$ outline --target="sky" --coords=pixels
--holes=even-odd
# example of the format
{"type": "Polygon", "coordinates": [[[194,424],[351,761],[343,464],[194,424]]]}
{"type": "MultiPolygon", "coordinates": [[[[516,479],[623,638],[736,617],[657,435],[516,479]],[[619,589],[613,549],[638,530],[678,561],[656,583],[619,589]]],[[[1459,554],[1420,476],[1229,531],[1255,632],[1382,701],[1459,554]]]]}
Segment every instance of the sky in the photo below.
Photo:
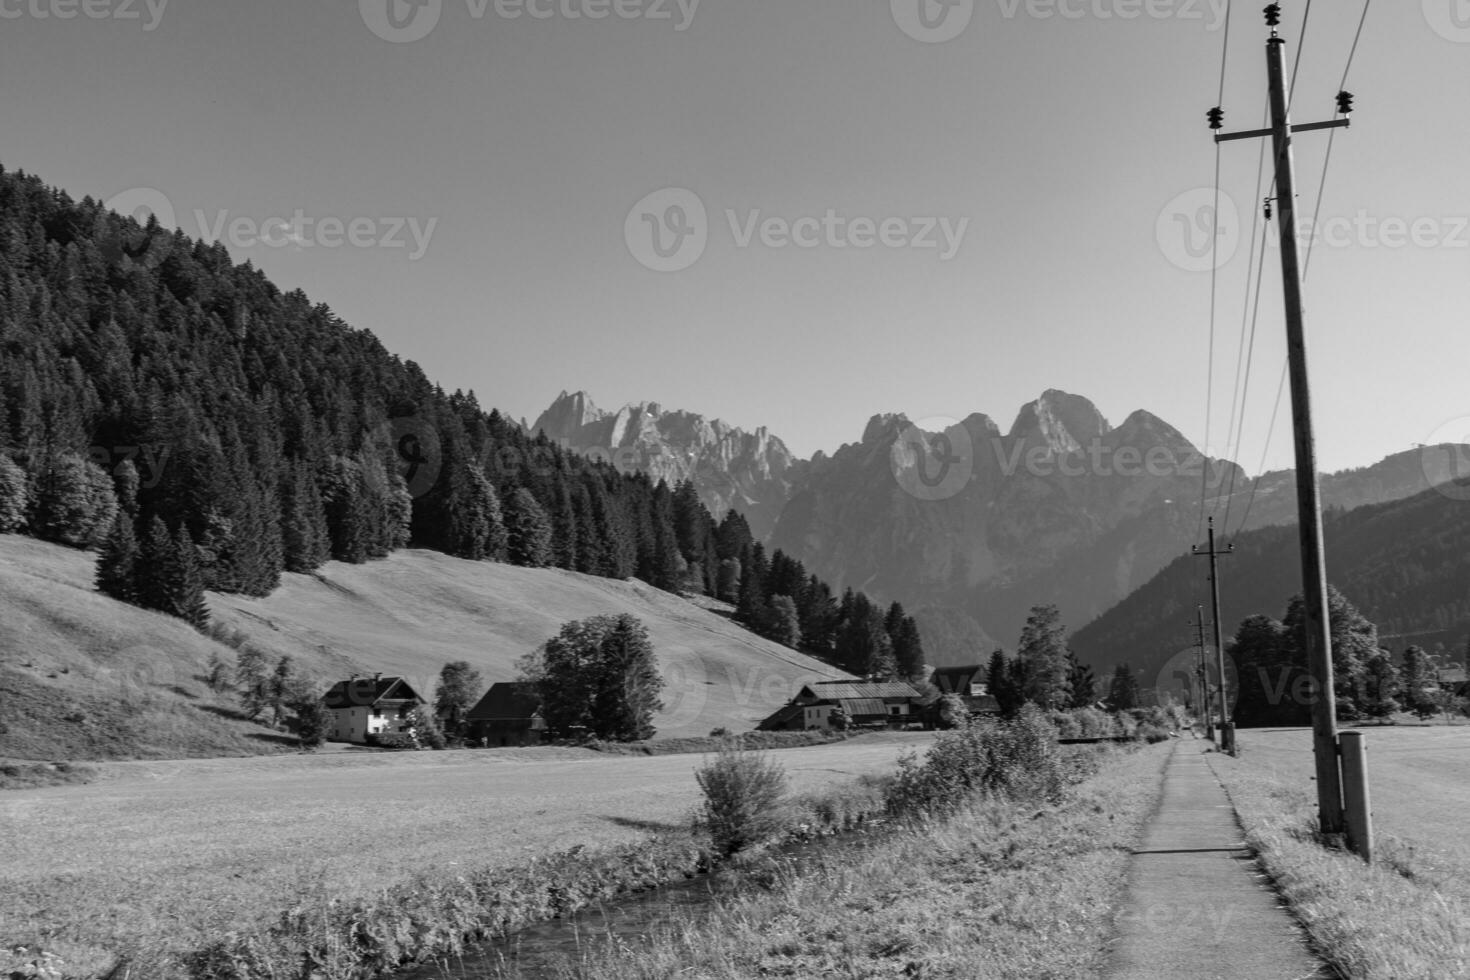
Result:
{"type": "MultiPolygon", "coordinates": [[[[901,411],[917,422],[988,413],[1005,429],[1021,405],[1053,387],[1090,397],[1113,424],[1143,407],[1252,472],[1291,465],[1288,407],[1268,431],[1285,351],[1276,222],[1258,261],[1260,140],[1223,143],[1214,277],[1208,243],[1216,157],[1204,111],[1220,101],[1229,131],[1261,126],[1266,84],[1262,4],[1221,0],[108,0],[0,0],[0,164],[130,212],[145,206],[320,301],[449,388],[474,389],[482,405],[532,420],[563,390],[585,389],[601,407],[649,400],[777,433],[800,456],[858,440],[870,415],[901,411]],[[1249,372],[1236,369],[1254,309],[1256,332],[1249,372]],[[1255,267],[1265,269],[1258,305],[1246,300],[1255,267]],[[1214,360],[1210,371],[1212,277],[1215,291],[1214,360]]],[[[1470,6],[1463,0],[1399,0],[1371,5],[1347,85],[1357,96],[1352,128],[1336,131],[1304,290],[1320,460],[1328,471],[1366,464],[1419,443],[1470,440],[1467,315],[1470,305],[1470,128],[1461,104],[1470,72],[1470,6]]],[[[1293,121],[1330,120],[1362,4],[1285,2],[1281,31],[1299,64],[1293,121]]],[[[1299,209],[1315,208],[1329,133],[1296,137],[1299,209]]]]}

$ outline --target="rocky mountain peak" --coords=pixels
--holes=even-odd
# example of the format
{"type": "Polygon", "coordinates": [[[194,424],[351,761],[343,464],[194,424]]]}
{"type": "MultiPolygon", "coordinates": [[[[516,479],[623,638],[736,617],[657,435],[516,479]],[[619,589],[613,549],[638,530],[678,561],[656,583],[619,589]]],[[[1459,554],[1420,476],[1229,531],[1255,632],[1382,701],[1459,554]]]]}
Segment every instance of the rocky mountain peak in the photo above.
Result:
{"type": "Polygon", "coordinates": [[[1021,407],[1008,438],[1048,447],[1053,453],[1062,454],[1080,451],[1109,433],[1111,426],[1091,401],[1084,397],[1050,388],[1034,401],[1021,407]]]}

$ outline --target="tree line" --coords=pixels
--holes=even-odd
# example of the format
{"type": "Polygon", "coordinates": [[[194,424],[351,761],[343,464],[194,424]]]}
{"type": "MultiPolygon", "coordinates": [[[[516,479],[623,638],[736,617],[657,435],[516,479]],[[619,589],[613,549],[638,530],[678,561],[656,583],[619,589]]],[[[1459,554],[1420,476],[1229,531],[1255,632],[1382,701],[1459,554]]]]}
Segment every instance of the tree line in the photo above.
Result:
{"type": "Polygon", "coordinates": [[[263,596],[276,588],[283,572],[311,573],[329,560],[362,564],[410,544],[469,559],[558,568],[618,579],[637,577],[660,589],[723,595],[740,604],[739,618],[765,636],[870,673],[906,672],[923,661],[917,626],[900,610],[880,610],[858,592],[834,600],[828,587],[780,554],[767,558],[738,513],[716,522],[687,481],[675,487],[570,453],[479,404],[473,392],[444,392],[414,363],[390,354],[369,332],[352,328],[300,291],[282,292],[248,262],[236,265],[225,248],[112,213],[88,197],[78,202],[30,175],[0,169],[0,533],[16,532],[99,551],[97,587],[110,596],[206,625],[205,590],[263,596]]]}

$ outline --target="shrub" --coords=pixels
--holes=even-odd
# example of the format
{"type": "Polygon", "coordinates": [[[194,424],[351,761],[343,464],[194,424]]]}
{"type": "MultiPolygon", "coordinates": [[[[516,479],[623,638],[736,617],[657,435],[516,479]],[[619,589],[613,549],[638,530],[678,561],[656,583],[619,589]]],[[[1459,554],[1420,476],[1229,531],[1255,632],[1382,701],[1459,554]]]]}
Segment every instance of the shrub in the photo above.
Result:
{"type": "Polygon", "coordinates": [[[1065,783],[1064,770],[1056,747],[1057,730],[1039,709],[1028,703],[1015,720],[997,722],[990,719],[939,735],[922,764],[911,754],[900,758],[898,773],[889,790],[887,802],[891,814],[953,811],[976,792],[995,792],[1026,799],[1055,799],[1065,783]]]}
{"type": "Polygon", "coordinates": [[[727,742],[710,762],[696,772],[696,779],[704,795],[703,821],[717,853],[726,856],[767,841],[785,829],[787,813],[783,801],[787,781],[783,768],[763,752],[747,751],[727,742]]]}
{"type": "Polygon", "coordinates": [[[383,732],[381,733],[370,733],[365,736],[365,744],[374,747],[396,750],[415,750],[419,748],[418,741],[412,733],[404,732],[383,732]]]}

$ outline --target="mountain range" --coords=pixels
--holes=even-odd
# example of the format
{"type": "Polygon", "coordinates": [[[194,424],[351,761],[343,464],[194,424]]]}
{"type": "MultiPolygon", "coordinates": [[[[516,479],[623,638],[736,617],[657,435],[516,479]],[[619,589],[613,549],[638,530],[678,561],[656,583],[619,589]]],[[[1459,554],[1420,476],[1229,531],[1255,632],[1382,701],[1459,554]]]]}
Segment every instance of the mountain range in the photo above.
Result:
{"type": "MultiPolygon", "coordinates": [[[[1296,521],[1295,476],[1290,470],[1268,472],[1253,480],[1231,461],[1205,457],[1175,426],[1141,409],[1113,427],[1088,398],[1050,389],[1021,407],[1007,430],[983,413],[926,432],[899,413],[870,418],[860,440],[808,460],[797,459],[765,428],[752,433],[685,411],[667,411],[650,402],[607,412],[595,408],[585,393],[562,394],[532,427],[567,446],[672,480],[690,479],[712,512],[734,507],[747,515],[758,538],[798,559],[836,587],[856,587],[884,601],[898,599],[919,617],[931,663],[973,662],[997,646],[1012,646],[1033,604],[1056,603],[1066,623],[1077,628],[1102,616],[1203,538],[1202,510],[1219,516],[1222,535],[1296,521]]],[[[1457,449],[1433,446],[1396,454],[1376,464],[1320,477],[1324,506],[1338,510],[1405,499],[1457,476],[1457,449]]]]}

